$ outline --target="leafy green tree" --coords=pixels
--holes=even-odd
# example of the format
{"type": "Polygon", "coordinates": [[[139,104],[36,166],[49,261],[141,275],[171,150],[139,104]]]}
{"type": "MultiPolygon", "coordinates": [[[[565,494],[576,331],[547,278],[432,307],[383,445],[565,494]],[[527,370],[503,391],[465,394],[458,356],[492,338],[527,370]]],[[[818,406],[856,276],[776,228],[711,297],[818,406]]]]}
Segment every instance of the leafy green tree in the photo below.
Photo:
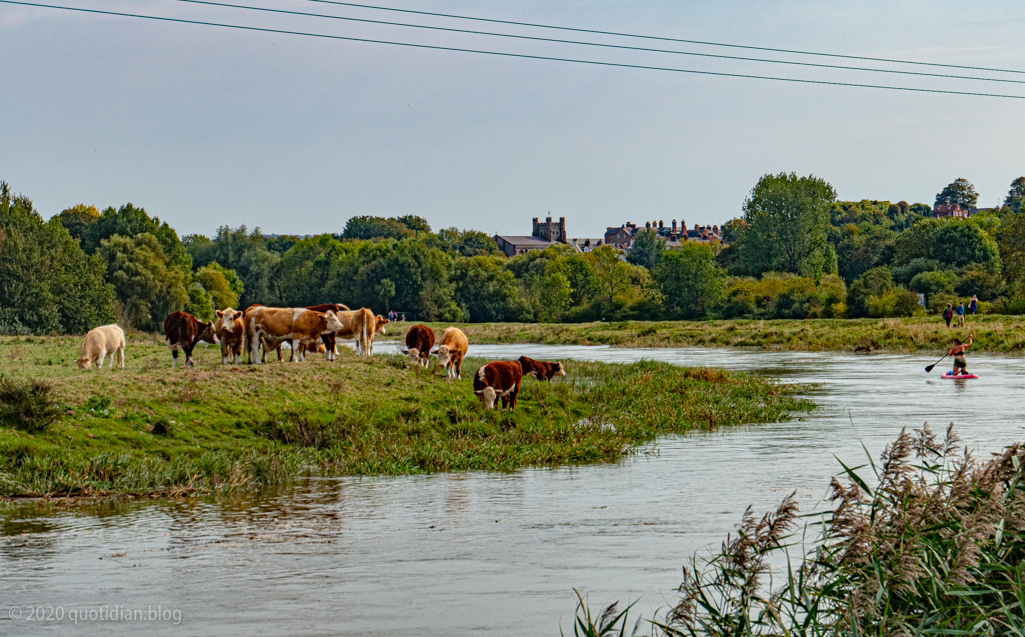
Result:
{"type": "Polygon", "coordinates": [[[614,306],[618,298],[629,289],[631,281],[631,267],[621,259],[621,251],[609,245],[601,245],[585,255],[592,267],[594,274],[593,284],[596,296],[608,306],[614,306]]]}
{"type": "Polygon", "coordinates": [[[770,271],[786,272],[807,276],[821,273],[825,259],[826,241],[826,229],[829,222],[829,206],[836,198],[835,190],[824,180],[813,176],[799,177],[794,173],[777,175],[764,175],[752,190],[744,205],[744,219],[748,224],[738,241],[740,258],[749,272],[759,274],[770,271]]]}
{"type": "Polygon", "coordinates": [[[941,190],[936,196],[935,201],[935,205],[939,205],[944,203],[949,199],[950,203],[959,205],[962,209],[970,209],[976,206],[978,199],[978,193],[973,185],[967,179],[961,178],[957,178],[941,190]]]}
{"type": "Polygon", "coordinates": [[[143,208],[138,208],[129,203],[116,210],[112,207],[107,208],[86,231],[83,240],[83,247],[87,253],[91,254],[97,251],[102,241],[115,235],[130,237],[144,233],[150,234],[156,238],[162,249],[170,267],[174,267],[187,277],[192,268],[192,259],[176,232],[165,222],[156,217],[150,217],[143,208]]]}
{"type": "MultiPolygon", "coordinates": [[[[239,306],[245,308],[254,303],[271,305],[279,302],[272,287],[272,274],[279,257],[266,248],[266,240],[258,227],[251,232],[243,225],[235,229],[225,226],[219,227],[216,237],[212,240],[213,250],[203,250],[205,255],[225,268],[234,271],[245,287],[239,299],[239,306]]],[[[196,263],[200,266],[210,264],[206,263],[196,263]]]]}
{"type": "Polygon", "coordinates": [[[196,271],[194,278],[209,297],[208,302],[212,301],[214,307],[218,310],[239,307],[239,299],[244,289],[244,285],[233,270],[225,269],[214,261],[209,265],[203,267],[196,271]]]}
{"type": "Polygon", "coordinates": [[[414,215],[406,215],[394,218],[394,220],[400,223],[417,235],[424,234],[431,234],[432,230],[428,221],[422,217],[414,215]]]}
{"type": "Polygon", "coordinates": [[[527,305],[520,297],[515,278],[512,272],[502,267],[503,259],[492,256],[475,256],[464,258],[457,258],[454,262],[451,278],[455,299],[462,309],[465,320],[475,322],[491,322],[529,320],[533,318],[527,305]]]}
{"type": "Polygon", "coordinates": [[[1009,283],[1014,283],[1025,280],[1025,215],[1013,215],[1007,219],[997,234],[1004,275],[1009,283]]]}
{"type": "Polygon", "coordinates": [[[847,299],[846,303],[848,317],[864,317],[870,315],[870,303],[871,297],[880,297],[895,288],[890,269],[886,265],[868,270],[851,284],[847,291],[847,299]]]}
{"type": "Polygon", "coordinates": [[[999,271],[999,251],[996,243],[990,235],[983,230],[971,219],[942,223],[933,236],[934,243],[932,257],[938,261],[958,267],[974,264],[980,264],[999,271]]]}
{"type": "Polygon", "coordinates": [[[302,239],[295,235],[276,235],[274,236],[265,236],[265,246],[267,250],[279,256],[280,257],[302,239]]]}
{"type": "Polygon", "coordinates": [[[704,318],[724,300],[727,286],[726,274],[715,260],[715,250],[708,245],[688,242],[679,249],[670,250],[663,253],[659,262],[652,273],[662,295],[664,308],[668,317],[686,319],[704,318]]]}
{"type": "Polygon", "coordinates": [[[106,265],[107,279],[114,287],[119,322],[124,327],[157,330],[167,313],[181,309],[188,303],[190,298],[186,278],[178,269],[171,264],[157,238],[149,233],[140,233],[130,237],[115,235],[101,241],[98,254],[106,265]]]}
{"type": "Polygon", "coordinates": [[[284,306],[300,307],[325,303],[352,303],[339,298],[331,298],[325,288],[335,264],[344,261],[350,253],[358,251],[356,242],[340,242],[328,235],[321,235],[301,240],[285,253],[275,265],[272,277],[274,292],[273,296],[284,306]]]}
{"type": "Polygon", "coordinates": [[[457,228],[448,228],[440,230],[437,236],[446,250],[468,257],[499,254],[499,250],[493,238],[482,232],[471,230],[462,231],[457,228]]]}
{"type": "Polygon", "coordinates": [[[188,300],[183,310],[189,313],[202,321],[211,321],[214,316],[214,311],[211,296],[199,283],[194,281],[188,288],[188,300]]]}
{"type": "Polygon", "coordinates": [[[414,236],[415,232],[399,220],[370,216],[356,216],[348,220],[342,235],[342,239],[349,240],[394,239],[400,239],[414,236]]]}
{"type": "Polygon", "coordinates": [[[420,320],[458,320],[462,314],[454,299],[449,279],[452,261],[442,250],[429,247],[417,239],[409,238],[401,240],[390,240],[367,242],[346,242],[347,251],[335,253],[330,268],[330,276],[324,288],[324,295],[353,307],[368,307],[379,313],[387,311],[380,295],[379,286],[382,280],[387,279],[394,283],[395,292],[389,303],[393,309],[415,313],[420,320]]]}
{"type": "Polygon", "coordinates": [[[934,294],[941,293],[953,293],[955,285],[958,283],[958,277],[954,272],[947,270],[932,271],[922,272],[914,276],[911,281],[909,287],[912,291],[924,294],[928,297],[934,294]]]}
{"type": "Polygon", "coordinates": [[[1010,188],[1003,205],[1010,208],[1017,213],[1022,212],[1023,204],[1025,201],[1025,176],[1014,179],[1011,183],[1010,188]]]}
{"type": "Polygon", "coordinates": [[[77,240],[81,241],[89,227],[96,222],[100,214],[98,210],[93,206],[86,206],[84,203],[79,205],[66,209],[59,214],[58,218],[62,226],[67,229],[70,235],[77,240]]]}
{"type": "Polygon", "coordinates": [[[24,331],[36,333],[82,333],[113,320],[113,290],[104,280],[104,267],[98,258],[87,256],[57,218],[44,222],[29,198],[22,195],[12,196],[8,183],[0,182],[0,332],[18,333],[24,331]]]}
{"type": "Polygon", "coordinates": [[[631,248],[627,254],[627,261],[632,264],[645,267],[651,270],[657,266],[661,257],[665,250],[666,241],[658,236],[657,231],[650,229],[645,229],[636,233],[631,248]]]}
{"type": "Polygon", "coordinates": [[[198,268],[205,266],[212,262],[216,259],[216,247],[210,239],[204,235],[194,234],[190,234],[182,237],[182,243],[188,253],[192,259],[193,267],[198,268]]]}

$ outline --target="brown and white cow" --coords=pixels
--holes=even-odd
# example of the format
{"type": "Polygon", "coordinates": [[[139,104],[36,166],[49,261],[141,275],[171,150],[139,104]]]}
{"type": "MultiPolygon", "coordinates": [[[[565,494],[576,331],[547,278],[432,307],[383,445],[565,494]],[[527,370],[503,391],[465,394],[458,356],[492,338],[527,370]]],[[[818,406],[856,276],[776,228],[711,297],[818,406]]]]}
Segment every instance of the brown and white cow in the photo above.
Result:
{"type": "Polygon", "coordinates": [[[299,348],[300,344],[310,344],[319,341],[324,333],[338,331],[343,326],[334,312],[321,313],[301,308],[284,308],[252,307],[245,312],[245,326],[249,341],[251,359],[259,360],[259,342],[264,342],[265,349],[272,349],[285,342],[289,342],[293,352],[293,361],[302,362],[305,358],[303,350],[299,348]]]}
{"type": "Polygon", "coordinates": [[[549,381],[555,376],[565,376],[565,370],[562,362],[552,362],[538,361],[525,356],[521,356],[518,361],[522,368],[523,376],[532,376],[536,379],[542,381],[549,381]]]}
{"type": "Polygon", "coordinates": [[[439,364],[446,369],[446,375],[448,379],[461,379],[461,366],[468,350],[468,340],[466,336],[459,328],[449,327],[444,330],[438,340],[438,348],[431,353],[438,356],[439,364]]]}
{"type": "Polygon", "coordinates": [[[245,332],[242,312],[229,307],[222,311],[216,311],[216,319],[214,325],[214,332],[220,342],[222,357],[222,365],[228,364],[230,356],[231,363],[236,365],[240,364],[245,332]]]}
{"type": "Polygon", "coordinates": [[[501,397],[502,409],[515,409],[517,397],[522,383],[522,370],[518,361],[499,361],[490,363],[480,368],[475,376],[473,381],[474,393],[478,395],[485,407],[489,409],[497,408],[497,400],[501,397]]]}
{"type": "Polygon", "coordinates": [[[402,350],[402,353],[407,355],[412,361],[425,367],[429,367],[429,360],[430,352],[434,345],[435,341],[435,336],[432,329],[422,324],[418,324],[411,327],[407,332],[405,339],[406,349],[402,350]]]}
{"type": "Polygon", "coordinates": [[[97,370],[101,369],[106,356],[110,355],[110,366],[112,370],[115,364],[115,352],[118,366],[123,369],[125,367],[124,362],[125,337],[122,329],[116,323],[92,329],[87,333],[80,356],[76,361],[79,368],[88,370],[95,364],[97,370]]]}
{"type": "Polygon", "coordinates": [[[372,356],[374,341],[378,334],[385,335],[385,326],[391,321],[380,315],[375,315],[367,308],[360,309],[360,316],[357,320],[357,327],[359,331],[357,335],[357,354],[367,356],[372,356]]]}
{"type": "Polygon", "coordinates": [[[179,348],[183,350],[186,358],[184,366],[190,366],[194,364],[192,356],[193,350],[200,341],[205,341],[212,344],[218,344],[212,322],[203,323],[191,314],[181,311],[171,312],[166,318],[164,325],[165,342],[172,352],[173,359],[172,367],[176,366],[179,348]]]}

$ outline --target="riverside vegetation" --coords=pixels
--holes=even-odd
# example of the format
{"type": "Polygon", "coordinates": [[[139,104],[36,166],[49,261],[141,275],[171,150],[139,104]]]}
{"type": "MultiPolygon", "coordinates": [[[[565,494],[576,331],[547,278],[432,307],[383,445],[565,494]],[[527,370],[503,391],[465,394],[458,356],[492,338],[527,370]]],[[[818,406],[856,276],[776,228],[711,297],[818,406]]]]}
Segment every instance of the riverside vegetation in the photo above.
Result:
{"type": "MultiPolygon", "coordinates": [[[[1025,449],[1016,443],[988,460],[978,461],[961,448],[951,427],[941,438],[926,426],[912,433],[904,432],[885,450],[880,465],[870,461],[860,473],[844,466],[844,481],[834,478],[831,485],[833,511],[810,517],[802,531],[797,503],[791,494],[778,508],[760,519],[747,510],[737,530],[711,556],[693,560],[679,589],[681,599],[670,611],[634,625],[634,632],[646,624],[654,636],[673,637],[823,636],[830,637],[928,635],[1025,635],[1025,449]]],[[[574,635],[626,635],[630,610],[613,605],[594,615],[581,596],[574,624],[574,635]]]]}
{"type": "Polygon", "coordinates": [[[607,345],[621,347],[752,347],[798,351],[868,352],[876,351],[903,352],[929,351],[936,353],[948,349],[954,337],[963,337],[970,331],[976,336],[972,352],[1019,353],[1025,348],[1025,318],[1013,316],[968,316],[965,328],[947,328],[941,319],[923,317],[872,319],[737,320],[699,321],[632,321],[559,324],[491,323],[458,325],[473,343],[534,343],[556,345],[607,345]]]}
{"type": "Polygon", "coordinates": [[[468,361],[465,380],[448,383],[437,369],[426,370],[399,356],[356,357],[345,347],[334,364],[315,356],[306,362],[221,367],[216,347],[198,347],[195,368],[171,370],[169,353],[157,335],[129,333],[125,370],[79,371],[73,363],[82,342],[74,337],[0,337],[0,495],[7,497],[106,494],[171,494],[195,491],[219,491],[281,483],[303,474],[357,475],[421,473],[454,470],[512,470],[518,467],[616,461],[660,435],[732,425],[783,420],[812,406],[796,396],[796,388],[739,373],[718,370],[682,368],[651,362],[623,365],[580,362],[567,365],[567,377],[551,384],[526,381],[517,409],[510,413],[483,410],[471,389],[472,372],[484,361],[468,361]]]}

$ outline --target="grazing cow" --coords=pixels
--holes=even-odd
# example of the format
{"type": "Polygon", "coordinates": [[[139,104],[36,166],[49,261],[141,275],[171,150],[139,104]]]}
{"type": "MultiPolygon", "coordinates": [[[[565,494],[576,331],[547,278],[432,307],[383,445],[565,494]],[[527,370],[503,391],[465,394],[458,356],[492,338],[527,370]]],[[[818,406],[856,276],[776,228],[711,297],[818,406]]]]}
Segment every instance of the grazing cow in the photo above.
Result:
{"type": "Polygon", "coordinates": [[[407,332],[405,339],[406,349],[401,352],[409,356],[410,360],[425,367],[429,367],[429,358],[430,352],[434,345],[435,341],[433,330],[423,324],[418,324],[411,327],[407,332]]]}
{"type": "Polygon", "coordinates": [[[204,341],[214,344],[218,344],[212,322],[203,323],[192,315],[182,311],[171,312],[166,318],[164,325],[165,341],[173,356],[172,367],[176,366],[179,347],[184,351],[186,359],[184,364],[186,367],[194,364],[192,357],[193,350],[200,341],[204,341]]]}
{"type": "Polygon", "coordinates": [[[231,357],[231,363],[237,365],[241,363],[241,355],[243,346],[245,329],[243,319],[243,312],[229,308],[222,311],[216,311],[216,320],[214,326],[214,332],[220,343],[222,355],[222,365],[226,365],[231,357]]]}
{"type": "Polygon", "coordinates": [[[446,375],[448,379],[461,379],[461,366],[468,349],[468,341],[466,335],[459,329],[452,326],[443,331],[438,341],[438,348],[431,353],[438,356],[439,364],[446,369],[446,375]]]}
{"type": "Polygon", "coordinates": [[[555,376],[565,376],[565,370],[562,362],[551,362],[537,361],[525,356],[521,356],[518,361],[522,369],[523,376],[532,376],[536,379],[542,381],[549,381],[555,376]]]}
{"type": "Polygon", "coordinates": [[[477,394],[487,409],[498,408],[497,399],[501,397],[502,409],[515,409],[519,388],[522,383],[522,369],[517,361],[499,361],[490,363],[480,368],[474,378],[473,385],[475,394],[477,394]]]}
{"type": "Polygon", "coordinates": [[[110,355],[110,366],[112,370],[115,364],[115,351],[118,367],[124,369],[124,359],[125,339],[123,331],[116,323],[92,329],[87,333],[80,357],[76,361],[79,368],[88,370],[95,364],[97,370],[101,369],[106,356],[110,355]]]}
{"type": "Polygon", "coordinates": [[[301,362],[305,359],[303,350],[299,348],[299,344],[309,344],[319,341],[324,333],[338,331],[342,325],[335,313],[330,311],[324,313],[311,311],[304,308],[278,308],[256,307],[247,309],[244,320],[251,350],[251,359],[259,359],[258,345],[263,340],[265,349],[272,349],[285,342],[290,342],[293,353],[292,361],[301,362]]]}

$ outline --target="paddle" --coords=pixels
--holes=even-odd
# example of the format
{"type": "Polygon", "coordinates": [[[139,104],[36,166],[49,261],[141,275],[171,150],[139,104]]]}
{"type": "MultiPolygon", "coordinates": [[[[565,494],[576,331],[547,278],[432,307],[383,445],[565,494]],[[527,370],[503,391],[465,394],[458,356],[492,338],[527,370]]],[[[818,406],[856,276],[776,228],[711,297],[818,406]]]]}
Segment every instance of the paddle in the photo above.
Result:
{"type": "Polygon", "coordinates": [[[950,353],[946,354],[940,359],[935,363],[924,368],[927,373],[932,371],[933,368],[949,355],[949,354],[950,353]]]}

